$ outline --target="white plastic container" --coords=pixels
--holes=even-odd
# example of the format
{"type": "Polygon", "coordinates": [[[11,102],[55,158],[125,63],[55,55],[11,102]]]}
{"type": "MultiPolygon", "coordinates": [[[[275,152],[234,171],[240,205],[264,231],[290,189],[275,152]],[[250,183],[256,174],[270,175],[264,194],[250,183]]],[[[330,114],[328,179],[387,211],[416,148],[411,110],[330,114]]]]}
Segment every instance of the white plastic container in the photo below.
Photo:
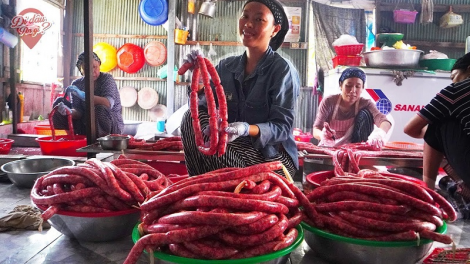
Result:
{"type": "Polygon", "coordinates": [[[469,35],[466,39],[465,49],[465,53],[466,53],[470,52],[470,37],[469,35]]]}

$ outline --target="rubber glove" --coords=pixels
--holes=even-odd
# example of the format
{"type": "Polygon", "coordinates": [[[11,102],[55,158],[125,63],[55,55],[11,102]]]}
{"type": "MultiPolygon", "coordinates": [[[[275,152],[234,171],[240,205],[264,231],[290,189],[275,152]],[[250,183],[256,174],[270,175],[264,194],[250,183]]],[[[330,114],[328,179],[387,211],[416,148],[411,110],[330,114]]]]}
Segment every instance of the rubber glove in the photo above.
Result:
{"type": "MultiPolygon", "coordinates": [[[[208,125],[202,129],[202,132],[205,136],[210,137],[211,135],[210,125],[208,125]]],[[[220,128],[222,120],[223,119],[219,118],[217,120],[218,122],[218,126],[220,132],[220,128]]]]}
{"type": "Polygon", "coordinates": [[[67,115],[67,113],[71,113],[71,109],[68,107],[62,102],[60,102],[57,106],[57,111],[62,115],[67,115]]]}
{"type": "Polygon", "coordinates": [[[336,131],[330,128],[329,124],[326,122],[325,122],[321,133],[320,136],[320,141],[318,145],[319,146],[332,147],[335,145],[335,141],[336,131]]]}
{"type": "Polygon", "coordinates": [[[384,146],[386,142],[385,141],[386,133],[384,130],[380,129],[374,129],[374,130],[369,136],[367,142],[370,145],[375,149],[377,150],[381,150],[383,146],[384,146]]]}
{"type": "Polygon", "coordinates": [[[195,49],[186,55],[186,59],[183,60],[183,63],[189,63],[193,65],[193,66],[190,67],[189,70],[194,70],[194,66],[196,65],[197,60],[197,56],[201,56],[204,57],[202,51],[199,49],[195,49]]]}
{"type": "Polygon", "coordinates": [[[71,85],[66,88],[65,94],[71,93],[79,98],[79,99],[84,100],[85,100],[85,92],[80,90],[77,86],[71,85]]]}
{"type": "Polygon", "coordinates": [[[248,136],[249,130],[249,124],[245,122],[236,122],[228,124],[228,126],[225,130],[228,134],[228,142],[231,142],[241,136],[248,136]]]}

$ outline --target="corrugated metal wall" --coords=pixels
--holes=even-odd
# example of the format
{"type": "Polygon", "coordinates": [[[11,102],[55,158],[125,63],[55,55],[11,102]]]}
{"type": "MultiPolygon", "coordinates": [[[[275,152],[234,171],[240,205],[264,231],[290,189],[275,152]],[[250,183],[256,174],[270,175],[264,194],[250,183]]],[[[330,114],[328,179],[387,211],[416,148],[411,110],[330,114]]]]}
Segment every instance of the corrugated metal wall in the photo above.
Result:
{"type": "MultiPolygon", "coordinates": [[[[470,35],[470,13],[459,13],[459,11],[454,9],[453,11],[458,14],[462,15],[464,21],[463,25],[453,28],[448,29],[440,28],[439,23],[440,19],[446,12],[434,12],[433,17],[433,22],[428,24],[419,24],[419,12],[414,24],[403,24],[395,23],[393,19],[393,12],[389,11],[385,11],[381,12],[381,19],[379,26],[391,28],[393,30],[404,34],[404,41],[409,40],[433,42],[456,42],[461,43],[465,42],[466,37],[470,35]]],[[[421,47],[416,47],[428,53],[430,49],[436,49],[447,54],[451,58],[458,58],[464,55],[465,50],[460,48],[443,48],[421,47]]],[[[381,3],[390,3],[394,4],[399,3],[397,8],[410,8],[410,2],[416,5],[421,5],[421,0],[382,0],[381,3]]],[[[434,5],[469,5],[470,1],[466,0],[433,0],[434,5]]]]}
{"type": "MultiPolygon", "coordinates": [[[[141,35],[149,35],[166,36],[167,32],[162,26],[150,26],[143,22],[138,12],[139,0],[94,0],[93,5],[93,28],[94,34],[141,35]]],[[[196,40],[205,41],[214,41],[217,34],[218,41],[238,41],[237,28],[239,15],[245,1],[218,1],[216,13],[214,18],[210,18],[199,15],[198,19],[196,40]]],[[[302,79],[302,86],[306,84],[307,50],[283,48],[278,50],[280,54],[291,61],[297,69],[302,79]]],[[[134,87],[138,90],[144,87],[152,87],[159,93],[159,103],[166,104],[166,82],[160,81],[117,80],[118,88],[126,86],[134,87]]],[[[95,37],[93,43],[106,42],[117,48],[128,42],[136,44],[143,48],[150,41],[157,40],[167,44],[167,39],[111,38],[104,38],[95,37]]],[[[117,68],[109,72],[115,77],[147,77],[156,78],[158,70],[162,67],[152,67],[146,64],[143,69],[134,74],[128,74],[117,68]]],[[[217,54],[211,58],[214,64],[218,63],[220,59],[232,55],[241,54],[245,48],[241,46],[222,46],[214,45],[213,48],[217,54]]],[[[149,120],[147,110],[143,110],[137,104],[129,108],[123,108],[124,119],[145,121],[149,120]]],[[[74,22],[73,33],[83,33],[83,1],[74,1],[74,22]]],[[[175,110],[187,102],[186,87],[178,84],[175,88],[175,110]]],[[[189,20],[186,10],[187,0],[178,0],[176,13],[184,25],[191,29],[192,25],[186,25],[189,20]]],[[[300,113],[313,111],[309,108],[305,108],[311,105],[310,100],[304,100],[311,97],[311,89],[302,89],[302,93],[307,93],[300,96],[305,99],[300,100],[297,108],[300,113]]],[[[177,45],[175,59],[175,65],[181,65],[183,59],[180,54],[186,55],[194,46],[188,45],[177,45]]],[[[76,58],[83,49],[83,36],[73,36],[73,43],[72,57],[76,58]]],[[[306,11],[303,10],[301,26],[301,41],[304,41],[307,16],[306,11]]],[[[296,122],[296,127],[305,127],[306,120],[299,118],[296,122]]],[[[71,76],[78,76],[79,74],[74,65],[76,61],[72,61],[72,69],[71,76]]],[[[292,2],[287,5],[304,7],[306,3],[298,2],[292,2]]],[[[210,46],[202,46],[206,55],[210,46]]],[[[188,76],[184,76],[181,81],[187,81],[188,76]]]]}
{"type": "MultiPolygon", "coordinates": [[[[159,41],[167,45],[166,30],[161,26],[151,26],[145,23],[140,17],[138,11],[139,0],[95,0],[93,3],[93,28],[94,34],[136,35],[141,36],[157,36],[154,38],[134,38],[110,37],[106,38],[98,37],[94,37],[94,44],[101,42],[105,42],[119,49],[124,43],[132,43],[144,48],[146,44],[152,41],[159,41]]],[[[157,71],[165,66],[153,67],[146,64],[141,70],[133,74],[126,73],[117,67],[113,70],[109,72],[115,77],[118,88],[126,86],[130,86],[139,90],[145,87],[150,87],[156,90],[159,95],[159,103],[166,105],[166,81],[119,80],[120,77],[157,78],[157,71]]],[[[136,103],[133,107],[127,108],[123,107],[123,115],[124,119],[146,121],[150,121],[147,110],[141,109],[136,103]]],[[[75,66],[75,59],[84,50],[83,36],[74,35],[73,39],[71,76],[78,76],[80,75],[75,66]]],[[[73,1],[74,5],[74,14],[73,33],[79,33],[83,33],[83,1],[73,1]]],[[[177,95],[179,90],[185,90],[183,86],[176,86],[175,89],[177,95]]]]}

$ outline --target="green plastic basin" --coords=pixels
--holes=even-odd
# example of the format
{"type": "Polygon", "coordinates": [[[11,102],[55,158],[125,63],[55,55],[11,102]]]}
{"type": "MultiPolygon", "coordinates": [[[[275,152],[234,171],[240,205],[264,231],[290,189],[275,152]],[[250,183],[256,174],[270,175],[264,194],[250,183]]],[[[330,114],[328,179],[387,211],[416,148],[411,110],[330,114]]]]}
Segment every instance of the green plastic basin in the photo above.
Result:
{"type": "Polygon", "coordinates": [[[420,67],[427,68],[427,70],[436,70],[451,71],[452,68],[456,61],[456,59],[423,59],[425,60],[420,60],[419,63],[420,67]]]}
{"type": "MultiPolygon", "coordinates": [[[[270,263],[270,261],[275,260],[289,254],[302,243],[304,239],[304,235],[302,227],[300,225],[295,228],[298,230],[298,235],[296,239],[290,246],[278,251],[269,254],[248,258],[242,259],[220,260],[194,259],[177,256],[158,251],[154,252],[155,258],[159,259],[167,263],[190,264],[245,264],[266,263],[270,263]]],[[[138,230],[139,223],[134,227],[132,234],[132,239],[135,244],[141,237],[138,230]]]]}

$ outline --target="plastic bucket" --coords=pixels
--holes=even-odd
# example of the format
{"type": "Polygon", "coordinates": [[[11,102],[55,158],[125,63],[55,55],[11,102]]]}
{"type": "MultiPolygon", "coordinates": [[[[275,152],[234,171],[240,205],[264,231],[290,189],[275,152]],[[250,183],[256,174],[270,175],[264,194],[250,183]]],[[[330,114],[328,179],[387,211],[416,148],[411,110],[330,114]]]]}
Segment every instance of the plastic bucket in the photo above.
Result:
{"type": "MultiPolygon", "coordinates": [[[[52,131],[50,125],[36,125],[34,128],[36,134],[41,135],[52,135],[52,131]]],[[[66,130],[59,130],[55,129],[55,134],[58,135],[67,135],[67,134],[66,130]]]]}
{"type": "Polygon", "coordinates": [[[87,153],[85,152],[76,152],[77,149],[87,146],[87,141],[86,136],[80,135],[75,135],[75,139],[73,141],[70,136],[56,136],[56,140],[52,140],[52,137],[46,136],[48,137],[42,137],[35,139],[39,144],[41,151],[43,155],[67,156],[82,157],[86,157],[87,153]]]}
{"type": "Polygon", "coordinates": [[[187,31],[179,29],[175,29],[174,36],[175,34],[175,43],[180,44],[185,44],[188,37],[189,31],[187,31]]]}

